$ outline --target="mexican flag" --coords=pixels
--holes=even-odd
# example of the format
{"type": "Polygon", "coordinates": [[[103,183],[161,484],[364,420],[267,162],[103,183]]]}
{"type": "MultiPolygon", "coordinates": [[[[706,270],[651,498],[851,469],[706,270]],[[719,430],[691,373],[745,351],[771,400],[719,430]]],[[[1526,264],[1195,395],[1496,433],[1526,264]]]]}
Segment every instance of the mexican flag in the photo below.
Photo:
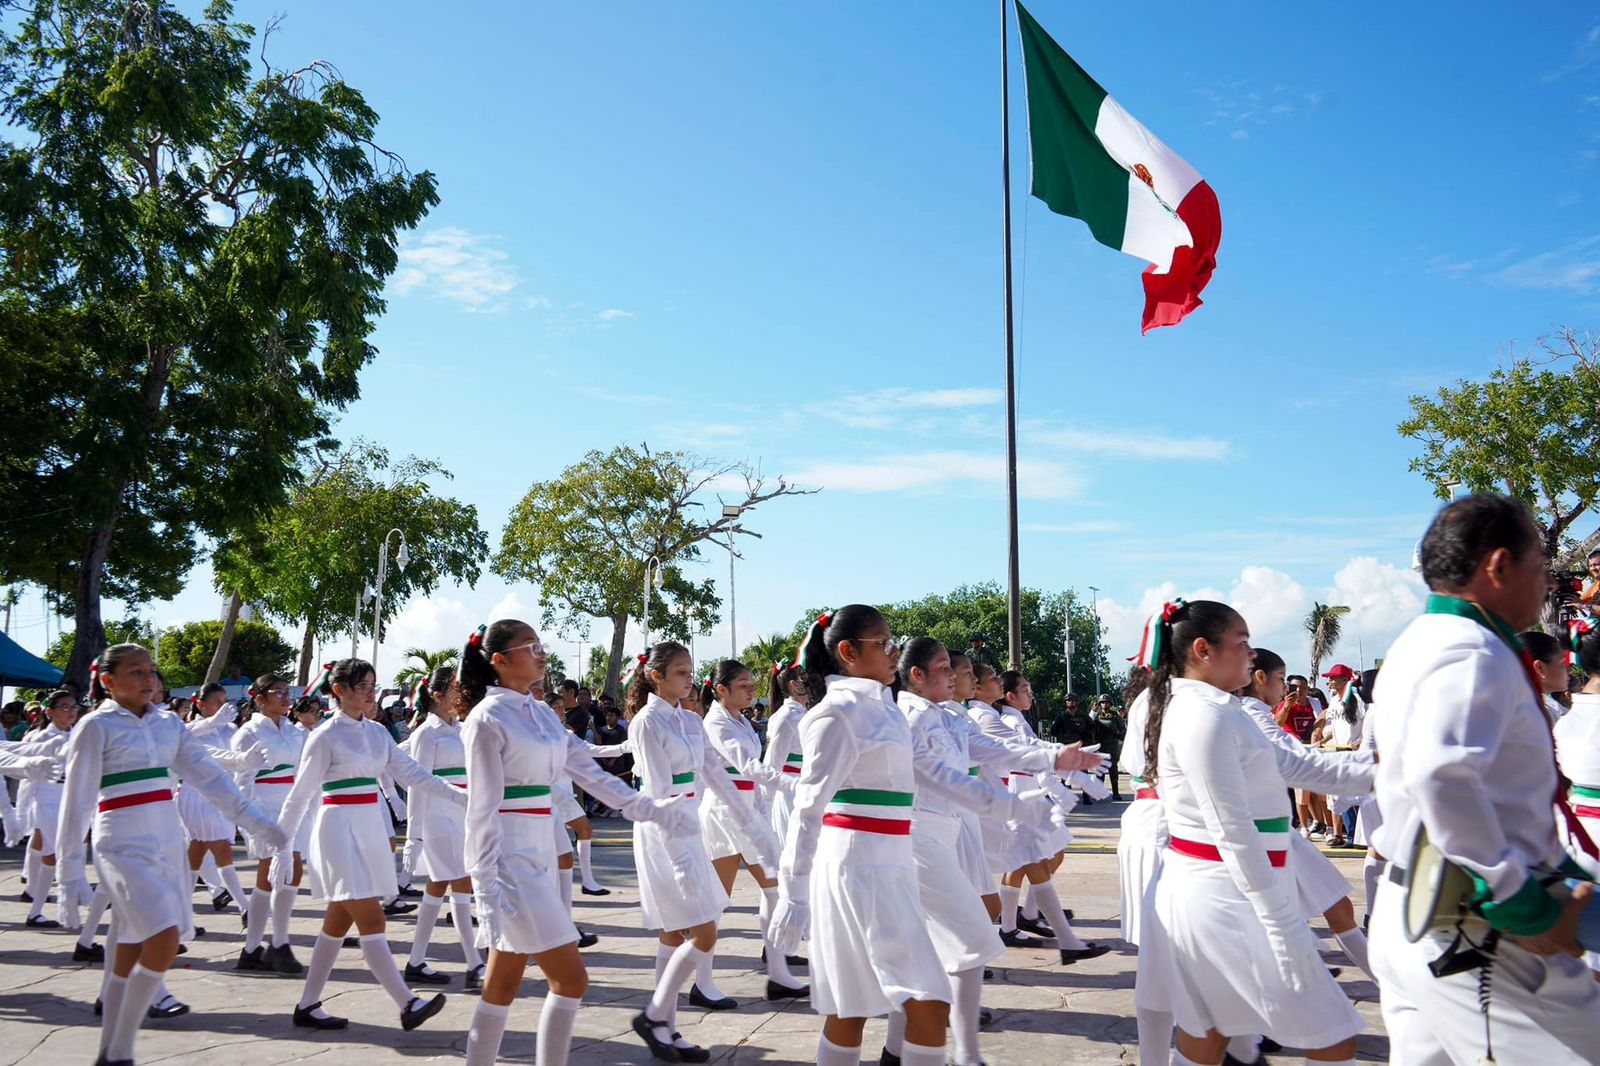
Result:
{"type": "Polygon", "coordinates": [[[1150,262],[1143,275],[1146,298],[1141,331],[1177,323],[1202,304],[1199,295],[1211,278],[1221,234],[1220,208],[1214,192],[1193,168],[1138,122],[1058,45],[1021,4],[1017,5],[1027,91],[1033,193],[1057,213],[1083,219],[1098,242],[1150,262]]]}

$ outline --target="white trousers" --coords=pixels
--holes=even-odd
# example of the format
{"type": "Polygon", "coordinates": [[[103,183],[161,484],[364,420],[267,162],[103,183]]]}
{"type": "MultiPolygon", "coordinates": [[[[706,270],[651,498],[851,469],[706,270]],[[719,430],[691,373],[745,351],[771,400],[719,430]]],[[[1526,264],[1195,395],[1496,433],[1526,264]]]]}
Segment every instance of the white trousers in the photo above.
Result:
{"type": "MultiPolygon", "coordinates": [[[[1380,882],[1369,934],[1370,959],[1380,987],[1382,1013],[1390,1042],[1390,1062],[1396,1066],[1475,1066],[1485,1053],[1485,1029],[1478,1002],[1479,970],[1440,979],[1426,968],[1450,942],[1450,936],[1433,935],[1408,944],[1402,928],[1403,888],[1389,880],[1386,869],[1380,882]]],[[[1497,1060],[1507,1066],[1600,1064],[1600,985],[1581,960],[1566,956],[1538,957],[1502,938],[1491,979],[1490,1035],[1497,1060]]]]}

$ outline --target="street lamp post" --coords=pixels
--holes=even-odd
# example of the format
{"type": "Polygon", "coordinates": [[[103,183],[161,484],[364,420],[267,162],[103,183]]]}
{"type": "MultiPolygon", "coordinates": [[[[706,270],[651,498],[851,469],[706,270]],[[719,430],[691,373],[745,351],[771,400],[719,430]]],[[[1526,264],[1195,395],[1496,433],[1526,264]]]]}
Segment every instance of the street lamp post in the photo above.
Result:
{"type": "Polygon", "coordinates": [[[1066,694],[1070,697],[1073,693],[1072,667],[1073,663],[1073,642],[1071,632],[1071,602],[1068,598],[1064,603],[1065,631],[1063,648],[1068,668],[1066,694]]]}
{"type": "MultiPolygon", "coordinates": [[[[734,573],[735,553],[733,534],[742,531],[738,525],[729,526],[727,537],[727,545],[729,552],[730,579],[729,588],[730,618],[730,659],[738,659],[736,620],[736,597],[734,573]]],[[[743,507],[736,505],[723,505],[722,514],[724,518],[737,519],[742,513],[743,507]]]]}
{"type": "Polygon", "coordinates": [[[1101,679],[1098,667],[1099,639],[1099,622],[1097,606],[1098,587],[1089,586],[1092,596],[1092,604],[1091,608],[1093,631],[1093,643],[1091,657],[1091,666],[1095,679],[1095,692],[1097,703],[1101,693],[1101,679]]]}
{"type": "Polygon", "coordinates": [[[373,602],[374,592],[370,585],[363,583],[363,588],[358,594],[352,621],[352,640],[350,657],[354,659],[359,655],[358,647],[359,623],[360,616],[364,607],[373,602]]]}
{"type": "Polygon", "coordinates": [[[644,633],[644,641],[647,652],[650,646],[650,633],[649,616],[652,587],[657,590],[663,588],[662,564],[656,556],[651,556],[646,564],[644,581],[642,622],[644,633]]]}
{"type": "Polygon", "coordinates": [[[374,640],[371,664],[374,670],[375,683],[381,675],[378,674],[378,653],[381,640],[382,614],[382,593],[388,565],[388,547],[390,538],[399,535],[399,546],[396,559],[402,573],[410,563],[410,553],[403,532],[396,528],[385,535],[381,545],[376,585],[374,592],[374,640]]]}

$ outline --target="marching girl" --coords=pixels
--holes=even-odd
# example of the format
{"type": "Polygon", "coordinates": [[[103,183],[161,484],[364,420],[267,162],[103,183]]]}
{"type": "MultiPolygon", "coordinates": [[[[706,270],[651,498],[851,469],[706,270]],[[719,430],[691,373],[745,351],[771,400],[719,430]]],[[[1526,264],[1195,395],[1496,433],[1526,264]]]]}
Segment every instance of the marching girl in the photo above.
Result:
{"type": "Polygon", "coordinates": [[[205,794],[222,812],[278,848],[288,840],[263,808],[245,798],[176,716],[152,706],[157,681],[149,654],[137,644],[119,644],[103,651],[91,680],[91,697],[100,707],[80,720],[68,745],[66,781],[57,832],[61,852],[63,899],[75,906],[89,903],[92,896],[84,870],[84,826],[92,826],[99,883],[108,893],[113,914],[111,940],[115,945],[102,993],[102,1029],[99,1062],[112,1066],[132,1062],[136,1035],[183,940],[191,937],[193,875],[184,855],[182,827],[170,787],[174,773],[205,794]]]}
{"type": "MultiPolygon", "coordinates": [[[[763,760],[768,767],[796,778],[800,775],[803,758],[798,733],[799,725],[809,705],[809,694],[805,687],[804,670],[796,663],[777,663],[773,665],[769,687],[770,698],[775,701],[782,697],[782,705],[776,707],[768,720],[766,749],[763,760]]],[[[779,789],[771,795],[771,825],[780,844],[786,839],[789,819],[792,808],[792,791],[779,789]]]]}
{"type": "MultiPolygon", "coordinates": [[[[1570,642],[1576,661],[1587,677],[1583,689],[1571,695],[1571,707],[1553,726],[1560,771],[1572,782],[1568,798],[1574,813],[1592,840],[1600,840],[1600,631],[1591,619],[1581,619],[1570,628],[1570,642]]],[[[1585,952],[1585,960],[1591,970],[1600,971],[1600,952],[1585,952]]],[[[1530,650],[1536,651],[1535,645],[1527,640],[1533,634],[1524,634],[1523,638],[1530,650]]],[[[1567,840],[1569,850],[1580,850],[1574,841],[1567,840]]],[[[1566,667],[1563,656],[1562,675],[1564,680],[1566,667]]]]}
{"type": "Polygon", "coordinates": [[[853,604],[820,616],[809,629],[799,652],[809,691],[821,697],[802,720],[800,734],[804,758],[780,870],[780,898],[770,925],[777,951],[792,952],[809,930],[813,1007],[826,1017],[815,1060],[821,1066],[856,1066],[866,1019],[901,1009],[907,1021],[899,1060],[907,1066],[942,1066],[951,988],[923,912],[910,824],[916,781],[910,724],[886,688],[897,676],[896,643],[883,616],[871,606],[853,604]]]}
{"type": "MultiPolygon", "coordinates": [[[[47,780],[62,774],[63,763],[60,757],[22,754],[17,751],[18,744],[0,744],[0,776],[20,778],[19,799],[21,794],[21,785],[47,780]]],[[[21,813],[12,803],[4,782],[0,780],[0,818],[4,825],[3,837],[7,847],[13,847],[31,836],[21,813]]],[[[37,883],[30,878],[30,884],[37,883]]]]}
{"type": "MultiPolygon", "coordinates": [[[[941,642],[926,636],[910,640],[899,657],[897,704],[910,723],[915,781],[918,789],[912,808],[912,847],[922,902],[932,940],[951,982],[951,1023],[957,1066],[981,1066],[978,1033],[983,967],[1005,952],[976,888],[960,860],[961,810],[971,810],[993,818],[1015,820],[1042,832],[1052,827],[1053,806],[1045,789],[1016,794],[978,779],[978,767],[972,763],[965,717],[958,726],[943,704],[955,692],[951,658],[941,642]]],[[[884,1058],[899,1059],[903,1055],[906,1015],[898,1010],[891,1013],[884,1058]]],[[[1075,768],[1079,759],[1096,766],[1099,759],[1058,748],[1066,769],[1075,768]]],[[[1041,747],[1029,762],[1043,772],[1052,769],[1051,754],[1041,747]]],[[[991,745],[1005,764],[1013,763],[1012,754],[998,745],[991,745]]]]}
{"type": "MultiPolygon", "coordinates": [[[[303,860],[308,848],[311,827],[309,819],[293,831],[290,852],[281,858],[292,866],[281,874],[273,866],[281,860],[277,849],[247,833],[247,855],[258,860],[253,893],[239,900],[245,926],[245,941],[235,968],[241,971],[261,971],[296,977],[305,970],[290,948],[289,924],[303,874],[303,860]],[[271,950],[262,944],[271,917],[271,950]]],[[[296,782],[307,736],[287,718],[290,700],[288,679],[272,673],[258,677],[249,689],[253,713],[249,721],[235,731],[230,745],[236,752],[255,748],[265,751],[269,759],[264,767],[235,775],[240,788],[278,818],[296,782]]],[[[231,855],[231,837],[225,842],[231,855]]]]}
{"type": "MultiPolygon", "coordinates": [[[[339,711],[306,740],[294,782],[282,805],[281,824],[286,834],[296,835],[303,821],[312,820],[308,858],[324,889],[327,911],[310,959],[300,1000],[292,1015],[296,1027],[336,1030],[347,1026],[347,1019],[332,1017],[321,1009],[321,996],[350,926],[356,926],[366,965],[399,1008],[402,1028],[412,1031],[445,1006],[442,993],[426,1000],[414,995],[406,985],[388,944],[382,901],[398,892],[388,827],[379,811],[378,777],[385,772],[416,794],[464,807],[465,795],[403,754],[387,729],[367,716],[377,688],[373,666],[357,658],[338,661],[313,688],[330,690],[339,711]]],[[[282,884],[288,869],[274,871],[274,880],[282,884]]]]}
{"type": "MultiPolygon", "coordinates": [[[[177,797],[178,808],[188,839],[188,858],[192,870],[202,876],[206,858],[210,858],[215,866],[215,878],[206,880],[220,889],[213,896],[213,909],[220,912],[230,899],[237,901],[242,913],[248,902],[233,864],[233,842],[236,830],[198,790],[180,788],[177,797]]],[[[230,743],[235,730],[233,722],[236,712],[223,686],[213,683],[204,687],[195,700],[193,717],[185,724],[193,736],[206,745],[214,762],[233,773],[254,772],[262,766],[255,749],[233,750],[230,743]]]]}
{"type": "MultiPolygon", "coordinates": [[[[766,816],[762,800],[773,795],[792,796],[797,778],[761,761],[761,739],[743,712],[754,704],[754,678],[744,663],[730,659],[719,662],[700,697],[705,710],[703,724],[710,745],[736,789],[740,806],[766,816]]],[[[738,812],[730,808],[719,792],[709,793],[700,810],[704,838],[711,863],[725,892],[730,894],[739,868],[743,864],[763,892],[758,911],[767,973],[766,998],[770,1001],[804,998],[809,990],[791,974],[786,956],[767,942],[771,912],[779,893],[775,869],[763,866],[737,829],[738,812]]],[[[713,953],[706,953],[689,996],[691,1003],[713,1009],[725,1009],[717,1004],[735,1005],[716,988],[712,973],[713,953]]]]}
{"type": "MultiPolygon", "coordinates": [[[[414,831],[420,842],[420,865],[427,878],[426,892],[420,900],[412,950],[404,974],[408,980],[428,984],[448,984],[449,977],[426,966],[426,952],[448,890],[454,927],[460,940],[466,967],[464,987],[469,990],[482,987],[483,965],[472,926],[472,886],[464,859],[465,809],[456,804],[440,802],[420,792],[413,796],[407,842],[414,831]]],[[[416,708],[428,716],[407,739],[410,755],[419,766],[458,789],[467,792],[469,785],[461,726],[454,696],[455,668],[441,667],[417,686],[416,708]]]]}
{"type": "MultiPolygon", "coordinates": [[[[718,919],[729,899],[710,862],[698,823],[691,833],[675,833],[666,826],[636,826],[633,843],[644,926],[659,930],[656,989],[647,1007],[633,1019],[633,1027],[656,1059],[664,1061],[708,1061],[711,1053],[684,1040],[676,1030],[677,997],[715,947],[718,919]]],[[[708,790],[726,805],[742,851],[747,850],[764,870],[775,867],[776,842],[766,821],[753,805],[746,805],[696,715],[677,706],[694,688],[692,660],[688,649],[672,641],[654,644],[634,673],[628,689],[629,740],[644,794],[660,800],[679,795],[691,799],[708,790]]]]}
{"type": "MultiPolygon", "coordinates": [[[[592,839],[592,828],[582,806],[576,798],[572,779],[562,769],[557,771],[553,794],[555,815],[549,823],[555,850],[558,888],[569,917],[573,914],[572,872],[574,867],[574,839],[568,833],[569,827],[578,838],[586,860],[588,855],[587,843],[592,839]]],[[[565,720],[554,707],[535,694],[536,708],[566,728],[565,720]]],[[[587,949],[598,942],[598,936],[578,926],[578,947],[587,949]]],[[[590,871],[583,887],[585,894],[606,895],[610,892],[594,882],[590,871]]],[[[575,738],[592,758],[599,749],[574,734],[575,738]]]]}
{"type": "MultiPolygon", "coordinates": [[[[32,928],[51,929],[60,928],[62,922],[44,917],[43,910],[57,873],[56,835],[63,790],[63,776],[59,773],[36,780],[28,779],[19,790],[19,804],[25,826],[32,828],[27,857],[28,888],[32,901],[25,925],[32,928]]],[[[78,714],[77,702],[68,691],[59,690],[51,694],[46,705],[47,726],[26,735],[26,740],[10,746],[10,752],[20,756],[38,756],[56,760],[64,758],[78,714]]]]}
{"type": "Polygon", "coordinates": [[[481,999],[473,1017],[466,1051],[468,1066],[490,1066],[496,1061],[508,1018],[529,958],[537,963],[549,986],[540,1017],[535,1057],[542,1066],[564,1066],[579,1005],[587,987],[587,974],[577,947],[578,934],[556,884],[564,876],[556,871],[551,797],[559,775],[571,774],[593,795],[631,819],[651,819],[676,835],[699,829],[692,810],[674,801],[659,801],[639,795],[598,766],[557,716],[527,693],[545,671],[547,656],[533,628],[517,620],[501,620],[473,634],[463,652],[453,705],[467,721],[462,730],[469,784],[464,857],[476,887],[481,920],[479,943],[490,951],[481,999]]]}
{"type": "Polygon", "coordinates": [[[1251,681],[1252,652],[1244,620],[1226,604],[1202,600],[1174,606],[1158,623],[1146,737],[1146,777],[1158,790],[1170,837],[1141,936],[1141,971],[1154,968],[1166,976],[1177,1026],[1176,1066],[1222,1063],[1231,1037],[1265,1034],[1285,1045],[1306,1048],[1308,1061],[1353,1063],[1355,1038],[1364,1026],[1321,960],[1298,903],[1287,856],[1289,824],[1285,782],[1275,748],[1230,693],[1251,681]]]}

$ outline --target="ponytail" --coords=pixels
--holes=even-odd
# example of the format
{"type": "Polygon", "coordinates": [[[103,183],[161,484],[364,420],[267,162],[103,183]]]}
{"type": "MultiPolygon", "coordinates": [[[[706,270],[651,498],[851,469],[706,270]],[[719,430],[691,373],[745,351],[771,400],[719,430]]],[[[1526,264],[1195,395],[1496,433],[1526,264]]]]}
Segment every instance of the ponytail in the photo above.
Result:
{"type": "Polygon", "coordinates": [[[441,697],[448,693],[455,679],[456,669],[450,666],[438,667],[431,675],[419,676],[414,687],[413,696],[413,712],[416,719],[424,719],[427,714],[436,710],[441,697]]]}
{"type": "Polygon", "coordinates": [[[1286,669],[1286,662],[1276,653],[1264,648],[1255,648],[1254,653],[1254,660],[1251,672],[1251,680],[1242,691],[1243,695],[1260,699],[1260,688],[1254,676],[1257,671],[1269,676],[1277,670],[1286,669]]]}
{"type": "Polygon", "coordinates": [[[919,669],[926,672],[940,653],[946,650],[942,642],[934,638],[923,636],[908,641],[900,655],[897,666],[896,679],[891,688],[896,699],[902,691],[910,687],[912,671],[919,669]]]}
{"type": "Polygon", "coordinates": [[[142,646],[136,643],[124,643],[107,646],[91,666],[90,673],[90,700],[97,705],[110,697],[109,691],[105,686],[102,679],[103,675],[114,674],[124,659],[136,652],[148,654],[142,646]]]}
{"type": "Polygon", "coordinates": [[[655,694],[656,687],[650,676],[652,672],[664,674],[680,656],[689,657],[690,651],[678,642],[664,641],[654,645],[645,653],[638,656],[637,663],[627,687],[626,719],[630,721],[644,706],[649,696],[655,694]]]}
{"type": "Polygon", "coordinates": [[[1172,678],[1184,676],[1189,664],[1188,657],[1194,642],[1200,638],[1216,644],[1241,617],[1228,605],[1216,601],[1198,600],[1191,603],[1179,599],[1164,605],[1147,623],[1144,644],[1141,648],[1141,665],[1147,657],[1153,657],[1150,687],[1150,705],[1145,738],[1145,779],[1153,784],[1157,778],[1161,729],[1165,710],[1170,699],[1172,678]]]}
{"type": "Polygon", "coordinates": [[[702,692],[702,710],[709,710],[712,701],[716,699],[716,687],[729,688],[741,674],[751,674],[750,668],[741,661],[734,659],[724,659],[719,662],[708,677],[702,692]]]}
{"type": "MultiPolygon", "coordinates": [[[[501,619],[487,626],[480,626],[470,634],[461,652],[453,705],[458,718],[465,718],[472,708],[484,699],[490,686],[500,684],[500,679],[492,663],[492,656],[510,646],[513,639],[523,631],[532,628],[516,619],[501,619]]],[[[443,694],[435,687],[435,694],[443,694]]]]}
{"type": "Polygon", "coordinates": [[[769,697],[774,711],[787,699],[795,699],[803,705],[812,699],[808,690],[802,697],[794,697],[789,691],[792,684],[799,683],[802,689],[808,689],[804,670],[796,663],[777,662],[773,665],[769,681],[769,697]]]}
{"type": "Polygon", "coordinates": [[[827,691],[827,676],[843,673],[837,658],[837,648],[846,641],[856,641],[885,623],[882,615],[876,608],[861,604],[849,604],[833,612],[823,612],[812,624],[802,641],[796,663],[803,671],[808,692],[813,700],[820,700],[827,691]]]}

